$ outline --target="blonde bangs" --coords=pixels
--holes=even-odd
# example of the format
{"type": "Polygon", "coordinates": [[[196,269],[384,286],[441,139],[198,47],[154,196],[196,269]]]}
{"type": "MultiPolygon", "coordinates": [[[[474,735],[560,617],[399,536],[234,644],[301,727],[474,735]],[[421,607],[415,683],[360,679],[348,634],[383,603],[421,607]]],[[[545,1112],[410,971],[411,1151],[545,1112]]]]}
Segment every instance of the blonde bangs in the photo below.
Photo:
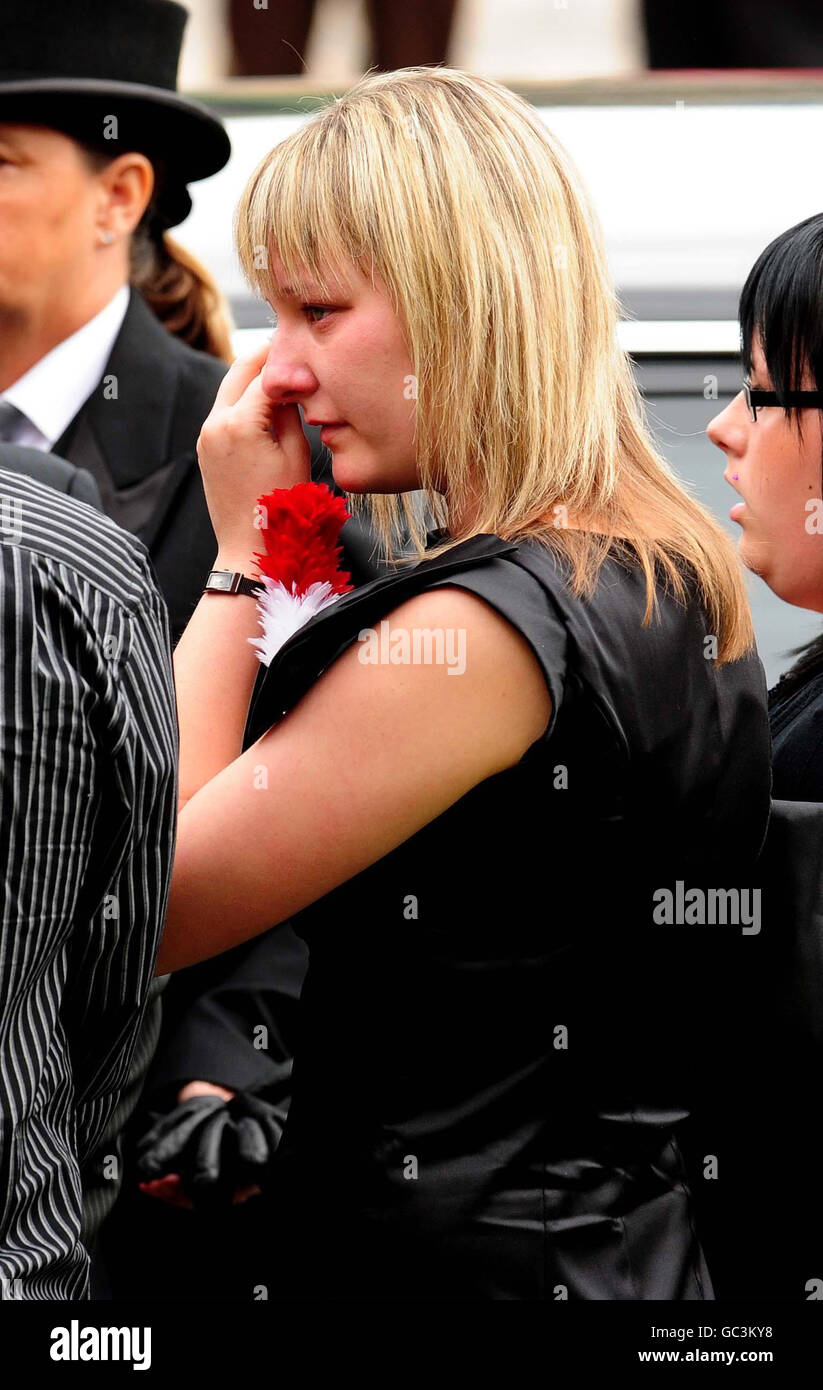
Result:
{"type": "Polygon", "coordinates": [[[658,566],[676,595],[684,597],[683,564],[695,575],[723,663],[749,651],[754,639],[743,573],[732,542],[712,516],[683,486],[652,444],[628,360],[619,347],[617,303],[596,218],[570,158],[527,102],[494,81],[452,68],[422,67],[368,74],[265,156],[249,181],[237,210],[235,233],[240,262],[249,283],[266,299],[275,297],[271,263],[278,256],[294,290],[310,299],[310,278],[333,299],[335,268],[349,262],[369,278],[380,275],[406,338],[417,393],[415,443],[419,493],[345,494],[351,510],[373,522],[384,560],[415,564],[424,553],[426,524],[450,528],[451,536],[432,556],[477,533],[495,533],[508,540],[532,538],[570,558],[574,592],[590,594],[613,539],[625,536],[648,581],[646,623],[652,619],[658,566]],[[604,519],[609,534],[588,533],[558,525],[558,514],[604,519]],[[415,553],[400,551],[409,533],[415,553]]]}
{"type": "Polygon", "coordinates": [[[259,164],[243,193],[235,215],[235,240],[241,267],[250,286],[266,301],[278,293],[271,268],[274,257],[280,257],[291,285],[299,295],[307,294],[310,278],[317,282],[326,294],[332,292],[325,275],[328,266],[346,258],[355,260],[354,247],[343,234],[343,227],[351,227],[351,213],[340,207],[340,184],[318,167],[316,130],[309,125],[274,148],[259,164]]]}

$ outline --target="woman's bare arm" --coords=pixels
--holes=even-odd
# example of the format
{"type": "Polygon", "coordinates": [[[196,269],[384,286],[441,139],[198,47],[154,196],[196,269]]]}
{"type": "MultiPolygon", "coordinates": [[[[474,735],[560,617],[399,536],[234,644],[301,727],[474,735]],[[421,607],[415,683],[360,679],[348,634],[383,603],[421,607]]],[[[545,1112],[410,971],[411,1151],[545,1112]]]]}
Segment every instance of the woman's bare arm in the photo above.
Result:
{"type": "MultiPolygon", "coordinates": [[[[180,743],[178,807],[181,811],[194,794],[239,756],[252,692],[260,663],[248,639],[260,635],[256,600],[245,595],[204,593],[174,652],[175,683],[180,743]]],[[[214,568],[250,573],[248,559],[219,557],[214,568]]]]}
{"type": "Polygon", "coordinates": [[[386,855],[488,777],[515,764],[547,727],[552,705],[539,663],[527,641],[485,601],[452,586],[413,597],[388,615],[392,629],[456,628],[466,630],[466,670],[453,676],[446,664],[366,665],[359,659],[364,645],[355,641],[332,665],[279,724],[197,790],[181,810],[170,902],[157,968],[159,975],[220,953],[290,917],[386,855]]]}

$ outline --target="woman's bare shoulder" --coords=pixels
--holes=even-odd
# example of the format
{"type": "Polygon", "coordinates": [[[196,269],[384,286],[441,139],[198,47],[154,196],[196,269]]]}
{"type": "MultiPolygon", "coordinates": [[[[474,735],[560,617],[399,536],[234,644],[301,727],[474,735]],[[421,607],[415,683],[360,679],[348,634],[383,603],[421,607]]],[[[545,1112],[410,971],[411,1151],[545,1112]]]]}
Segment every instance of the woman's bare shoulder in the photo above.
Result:
{"type": "Polygon", "coordinates": [[[386,616],[400,651],[398,662],[407,658],[432,674],[425,683],[430,699],[443,691],[443,682],[458,674],[465,687],[458,703],[465,704],[465,713],[469,716],[472,706],[495,706],[504,719],[499,726],[500,755],[516,762],[547,727],[551,716],[551,700],[541,668],[528,640],[490,602],[462,588],[445,583],[409,598],[386,616]]]}

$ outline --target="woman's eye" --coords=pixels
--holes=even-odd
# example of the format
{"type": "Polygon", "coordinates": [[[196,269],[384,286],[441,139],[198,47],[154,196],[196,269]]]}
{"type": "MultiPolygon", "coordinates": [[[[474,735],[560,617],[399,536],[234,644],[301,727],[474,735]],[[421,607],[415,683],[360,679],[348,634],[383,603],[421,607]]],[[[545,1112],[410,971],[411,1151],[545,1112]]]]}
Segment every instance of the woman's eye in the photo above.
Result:
{"type": "MultiPolygon", "coordinates": [[[[310,316],[317,314],[322,315],[329,315],[335,311],[332,307],[320,305],[306,304],[301,306],[301,312],[310,316]]],[[[278,326],[278,315],[272,310],[267,316],[269,325],[275,330],[278,326]]],[[[325,318],[321,318],[317,319],[310,317],[310,322],[317,323],[325,322],[325,318]]]]}
{"type": "MultiPolygon", "coordinates": [[[[325,314],[329,314],[334,311],[327,306],[317,305],[303,305],[303,312],[310,314],[316,313],[325,314]]],[[[312,322],[322,322],[326,320],[312,320],[312,322]]]]}

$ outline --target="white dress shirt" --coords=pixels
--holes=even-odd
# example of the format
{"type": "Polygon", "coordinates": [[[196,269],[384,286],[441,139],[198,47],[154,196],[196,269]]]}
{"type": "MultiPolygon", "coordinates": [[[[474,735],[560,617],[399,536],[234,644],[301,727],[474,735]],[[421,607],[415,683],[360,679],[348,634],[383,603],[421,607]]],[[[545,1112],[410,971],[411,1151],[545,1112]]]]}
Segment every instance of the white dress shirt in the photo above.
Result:
{"type": "Polygon", "coordinates": [[[124,319],[129,302],[130,288],[124,284],[102,310],[79,329],[52,349],[0,396],[21,411],[25,417],[14,436],[13,443],[50,451],[99,383],[124,319]]]}

